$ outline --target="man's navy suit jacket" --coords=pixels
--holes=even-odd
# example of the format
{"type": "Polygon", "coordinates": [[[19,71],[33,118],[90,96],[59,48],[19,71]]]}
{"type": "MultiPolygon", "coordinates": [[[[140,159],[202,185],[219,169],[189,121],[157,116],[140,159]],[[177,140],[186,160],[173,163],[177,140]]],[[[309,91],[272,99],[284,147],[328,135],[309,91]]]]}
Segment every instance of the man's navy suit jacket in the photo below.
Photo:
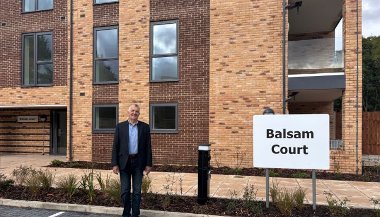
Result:
{"type": "MultiPolygon", "coordinates": [[[[125,121],[118,124],[117,125],[115,130],[113,146],[112,151],[112,162],[111,160],[112,167],[118,165],[120,170],[124,170],[126,166],[128,160],[129,154],[129,121],[125,121]]],[[[138,164],[141,169],[144,170],[146,166],[152,166],[152,157],[151,142],[150,129],[149,125],[143,122],[138,121],[137,125],[138,129],[138,164]]]]}

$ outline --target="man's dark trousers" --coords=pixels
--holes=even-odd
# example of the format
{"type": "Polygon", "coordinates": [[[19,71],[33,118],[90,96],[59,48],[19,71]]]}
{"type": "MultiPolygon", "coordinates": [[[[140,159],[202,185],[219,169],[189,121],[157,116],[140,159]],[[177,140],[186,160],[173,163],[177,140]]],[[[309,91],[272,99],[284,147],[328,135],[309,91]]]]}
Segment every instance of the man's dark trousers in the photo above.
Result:
{"type": "Polygon", "coordinates": [[[131,207],[132,209],[132,217],[138,217],[140,214],[141,190],[143,174],[143,171],[140,166],[137,157],[135,158],[129,158],[126,166],[124,170],[120,170],[121,192],[121,196],[124,208],[122,216],[125,217],[131,217],[131,207]],[[131,198],[131,177],[132,179],[132,201],[131,198]]]}

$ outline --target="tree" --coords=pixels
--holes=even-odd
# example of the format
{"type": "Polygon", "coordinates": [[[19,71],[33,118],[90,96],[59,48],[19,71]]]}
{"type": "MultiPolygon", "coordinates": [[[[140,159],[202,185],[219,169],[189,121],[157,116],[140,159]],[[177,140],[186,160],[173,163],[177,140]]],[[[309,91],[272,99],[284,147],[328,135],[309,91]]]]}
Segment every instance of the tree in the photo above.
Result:
{"type": "Polygon", "coordinates": [[[363,38],[363,98],[363,111],[380,111],[380,36],[371,37],[373,36],[367,38],[363,38]]]}

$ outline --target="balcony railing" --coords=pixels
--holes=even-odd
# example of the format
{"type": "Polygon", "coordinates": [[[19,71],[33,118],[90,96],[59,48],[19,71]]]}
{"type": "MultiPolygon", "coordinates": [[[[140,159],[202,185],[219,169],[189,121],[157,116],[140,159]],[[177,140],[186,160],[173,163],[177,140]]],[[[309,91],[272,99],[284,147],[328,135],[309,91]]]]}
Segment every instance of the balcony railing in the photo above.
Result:
{"type": "Polygon", "coordinates": [[[295,41],[289,41],[288,48],[288,67],[290,70],[295,69],[343,69],[343,57],[342,42],[341,38],[324,38],[322,39],[301,40],[295,41]]]}
{"type": "Polygon", "coordinates": [[[342,140],[330,140],[330,150],[342,150],[344,148],[344,144],[342,140]]]}

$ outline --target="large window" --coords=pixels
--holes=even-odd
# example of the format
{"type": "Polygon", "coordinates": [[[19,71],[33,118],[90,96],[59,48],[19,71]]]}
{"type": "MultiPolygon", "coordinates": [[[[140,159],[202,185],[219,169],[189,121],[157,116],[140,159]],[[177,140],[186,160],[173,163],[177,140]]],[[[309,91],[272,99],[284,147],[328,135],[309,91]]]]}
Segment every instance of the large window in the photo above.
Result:
{"type": "Polygon", "coordinates": [[[118,29],[115,27],[109,27],[107,28],[99,28],[95,29],[95,46],[94,53],[95,51],[94,58],[94,83],[114,83],[118,81],[118,73],[119,69],[118,58],[118,29]]]}
{"type": "Polygon", "coordinates": [[[116,105],[94,105],[93,116],[94,114],[93,121],[94,130],[102,130],[100,131],[108,130],[112,131],[114,130],[117,123],[117,113],[118,113],[116,105]]]}
{"type": "Polygon", "coordinates": [[[30,12],[37,11],[48,10],[53,9],[53,0],[23,0],[23,12],[30,12]]]}
{"type": "Polygon", "coordinates": [[[52,84],[53,78],[53,72],[52,49],[52,33],[34,33],[32,34],[24,34],[23,37],[23,85],[28,86],[37,86],[48,85],[52,84]]]}
{"type": "Polygon", "coordinates": [[[164,22],[156,22],[151,24],[151,50],[150,48],[151,56],[151,81],[174,81],[178,80],[178,21],[166,21],[164,22]]]}
{"type": "Polygon", "coordinates": [[[178,128],[178,119],[177,108],[177,104],[152,104],[150,109],[151,115],[150,113],[150,118],[152,131],[157,132],[176,132],[178,128]]]}
{"type": "Polygon", "coordinates": [[[118,0],[94,0],[95,5],[96,4],[109,3],[114,2],[118,2],[118,0]]]}

